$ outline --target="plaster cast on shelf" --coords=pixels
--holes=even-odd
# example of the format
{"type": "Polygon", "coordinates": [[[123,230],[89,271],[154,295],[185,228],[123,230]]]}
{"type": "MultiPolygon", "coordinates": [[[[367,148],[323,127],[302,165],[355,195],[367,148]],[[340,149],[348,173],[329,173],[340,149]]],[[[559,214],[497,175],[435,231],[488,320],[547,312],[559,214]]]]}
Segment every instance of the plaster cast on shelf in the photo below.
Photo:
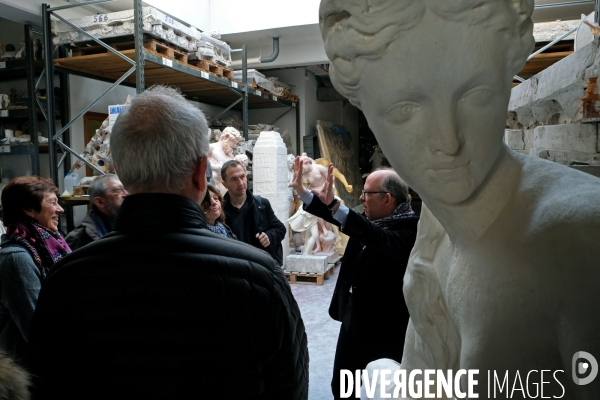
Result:
{"type": "Polygon", "coordinates": [[[16,59],[21,59],[25,57],[26,55],[26,48],[24,40],[23,41],[23,37],[22,40],[20,44],[20,47],[15,56],[16,59]]]}
{"type": "MultiPolygon", "coordinates": [[[[80,156],[92,164],[101,171],[105,173],[115,173],[114,167],[112,161],[110,146],[110,135],[109,118],[107,117],[96,131],[94,135],[87,144],[83,152],[80,156]]],[[[76,160],[73,164],[69,172],[73,172],[85,165],[81,160],[76,160]]],[[[130,104],[132,97],[128,95],[124,103],[125,104],[130,104]]]]}
{"type": "Polygon", "coordinates": [[[0,57],[0,59],[7,60],[11,60],[15,58],[17,53],[17,52],[14,45],[10,44],[6,44],[6,45],[2,54],[0,57]]]}
{"type": "Polygon", "coordinates": [[[10,105],[10,99],[8,94],[0,94],[0,109],[8,109],[8,108],[10,105]]]}
{"type": "MultiPolygon", "coordinates": [[[[544,395],[576,400],[596,398],[600,390],[600,378],[587,385],[574,385],[572,357],[581,350],[600,358],[600,307],[600,293],[595,286],[600,280],[600,202],[600,181],[596,178],[554,163],[514,153],[502,143],[512,78],[522,67],[534,46],[531,16],[534,0],[510,1],[503,0],[391,1],[360,1],[322,0],[320,8],[320,25],[331,66],[330,75],[337,90],[362,110],[392,166],[424,201],[418,235],[405,276],[404,291],[398,286],[398,297],[404,294],[411,317],[405,339],[402,366],[409,373],[416,369],[479,369],[479,398],[486,398],[487,369],[509,374],[512,383],[518,371],[562,370],[557,379],[544,384],[544,395]]],[[[399,366],[384,361],[368,367],[397,370],[399,366]]]]}

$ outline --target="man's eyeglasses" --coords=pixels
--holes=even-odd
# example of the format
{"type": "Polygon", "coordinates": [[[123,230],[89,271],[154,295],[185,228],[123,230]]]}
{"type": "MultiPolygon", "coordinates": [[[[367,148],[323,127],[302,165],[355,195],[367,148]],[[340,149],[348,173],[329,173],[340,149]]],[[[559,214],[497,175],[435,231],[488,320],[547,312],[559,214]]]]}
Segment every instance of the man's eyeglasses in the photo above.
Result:
{"type": "Polygon", "coordinates": [[[361,192],[361,196],[365,197],[368,194],[384,194],[389,192],[381,191],[365,191],[364,188],[361,192]]]}
{"type": "Polygon", "coordinates": [[[109,190],[109,193],[115,193],[120,194],[125,192],[126,191],[125,189],[121,187],[122,188],[116,188],[109,190]]]}

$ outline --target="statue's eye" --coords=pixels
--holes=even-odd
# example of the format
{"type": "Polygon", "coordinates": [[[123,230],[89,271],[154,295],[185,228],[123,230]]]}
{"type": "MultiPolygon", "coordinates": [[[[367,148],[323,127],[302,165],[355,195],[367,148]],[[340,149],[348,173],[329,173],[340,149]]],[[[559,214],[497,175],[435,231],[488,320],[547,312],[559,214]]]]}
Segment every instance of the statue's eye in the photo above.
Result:
{"type": "Polygon", "coordinates": [[[396,105],[389,111],[388,118],[392,121],[397,123],[404,122],[408,120],[416,113],[420,110],[420,106],[418,104],[410,102],[401,102],[396,105]]]}
{"type": "Polygon", "coordinates": [[[492,91],[485,87],[479,87],[471,90],[461,97],[461,101],[464,101],[476,106],[485,106],[490,103],[494,96],[492,91]]]}

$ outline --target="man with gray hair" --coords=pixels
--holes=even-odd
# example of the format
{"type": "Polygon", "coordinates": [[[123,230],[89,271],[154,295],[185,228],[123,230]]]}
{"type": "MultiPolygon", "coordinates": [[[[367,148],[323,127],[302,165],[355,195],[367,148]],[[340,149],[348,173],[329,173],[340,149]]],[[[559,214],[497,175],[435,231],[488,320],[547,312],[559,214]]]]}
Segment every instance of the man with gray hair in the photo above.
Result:
{"type": "Polygon", "coordinates": [[[115,169],[129,193],[119,211],[113,232],[83,248],[53,267],[40,294],[30,336],[36,399],[186,399],[190,398],[225,399],[273,399],[306,400],[308,391],[308,358],[307,339],[300,312],[282,271],[268,254],[243,243],[215,234],[208,230],[205,215],[200,205],[207,190],[206,172],[209,147],[208,127],[203,113],[173,89],[158,86],[138,95],[118,118],[112,130],[111,148],[115,169]]]}
{"type": "Polygon", "coordinates": [[[382,358],[388,358],[401,362],[404,344],[397,338],[406,332],[409,319],[409,314],[404,298],[397,290],[402,284],[410,253],[416,240],[418,218],[412,210],[407,186],[393,169],[377,169],[367,177],[360,199],[364,209],[364,216],[351,210],[334,198],[334,166],[330,163],[324,187],[310,191],[302,185],[303,157],[297,157],[294,164],[294,179],[289,185],[296,190],[306,211],[339,227],[341,231],[350,237],[342,261],[339,275],[329,309],[329,314],[333,319],[341,322],[333,368],[332,389],[335,400],[340,398],[340,374],[342,370],[356,371],[364,369],[369,362],[382,358]],[[385,329],[371,329],[382,322],[386,324],[385,329]]]}
{"type": "Polygon", "coordinates": [[[91,208],[78,227],[69,233],[65,239],[73,251],[101,238],[113,230],[115,220],[119,209],[127,193],[117,175],[113,174],[106,174],[97,177],[93,180],[88,190],[90,200],[91,208]]]}

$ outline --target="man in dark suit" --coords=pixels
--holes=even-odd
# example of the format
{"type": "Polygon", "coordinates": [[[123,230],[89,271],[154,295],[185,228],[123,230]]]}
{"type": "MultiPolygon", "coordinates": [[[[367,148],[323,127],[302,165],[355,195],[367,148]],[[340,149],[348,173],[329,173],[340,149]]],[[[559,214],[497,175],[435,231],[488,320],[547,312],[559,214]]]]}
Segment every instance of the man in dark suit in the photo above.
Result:
{"type": "Polygon", "coordinates": [[[409,314],[402,293],[403,278],[411,251],[416,239],[418,218],[411,208],[408,187],[392,169],[382,169],[374,171],[367,178],[360,198],[364,208],[363,216],[342,205],[334,196],[333,183],[333,165],[329,164],[327,180],[323,188],[309,191],[302,185],[302,164],[298,156],[294,165],[294,181],[289,185],[297,191],[306,211],[340,227],[341,231],[350,237],[342,262],[340,272],[328,314],[334,319],[342,322],[336,350],[332,383],[332,391],[337,400],[340,395],[340,370],[345,369],[353,371],[365,368],[369,362],[382,358],[390,358],[400,362],[402,357],[404,338],[409,318],[409,314]]]}

